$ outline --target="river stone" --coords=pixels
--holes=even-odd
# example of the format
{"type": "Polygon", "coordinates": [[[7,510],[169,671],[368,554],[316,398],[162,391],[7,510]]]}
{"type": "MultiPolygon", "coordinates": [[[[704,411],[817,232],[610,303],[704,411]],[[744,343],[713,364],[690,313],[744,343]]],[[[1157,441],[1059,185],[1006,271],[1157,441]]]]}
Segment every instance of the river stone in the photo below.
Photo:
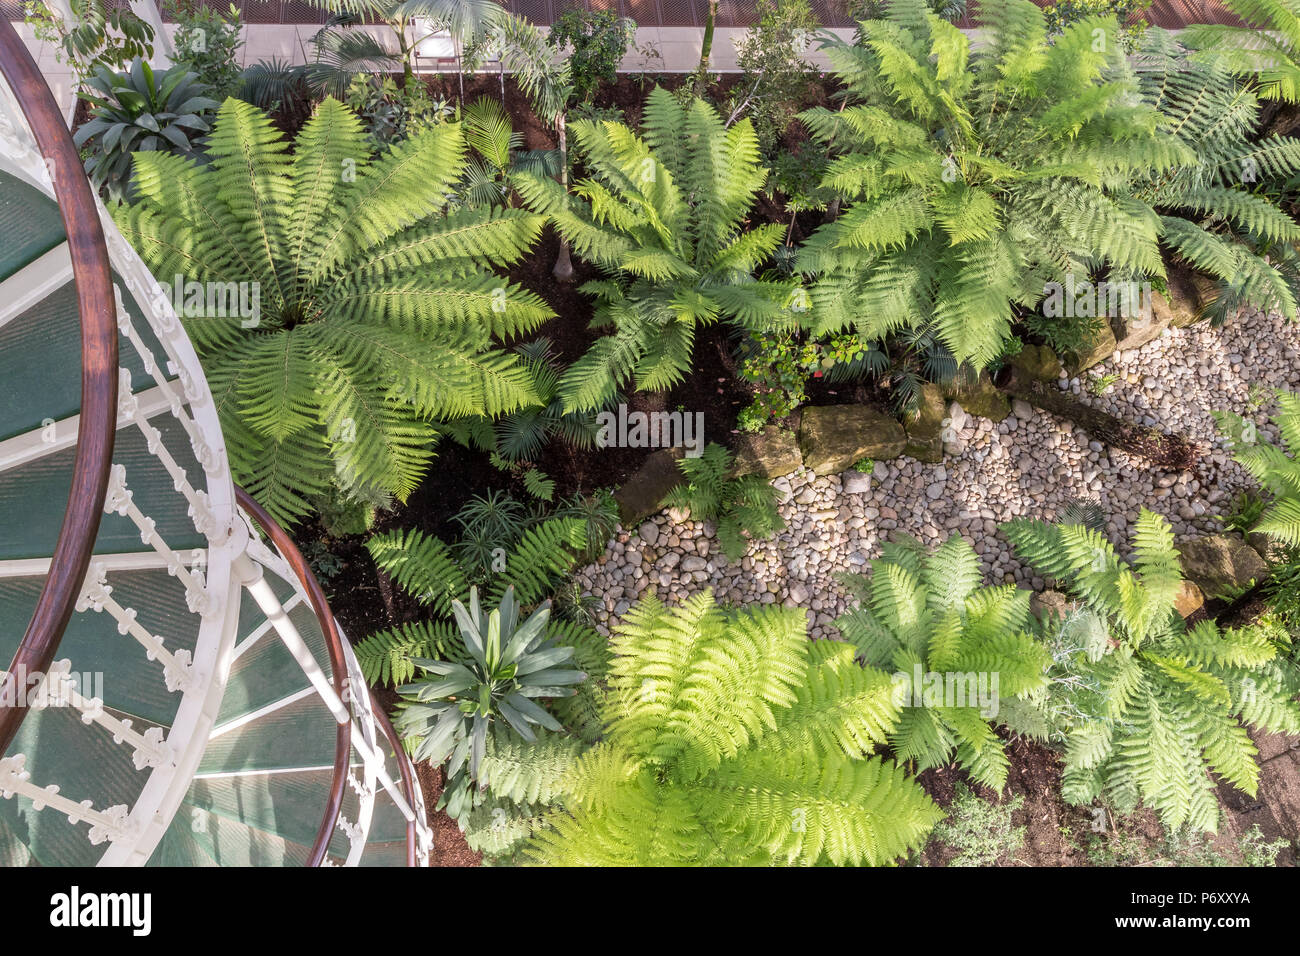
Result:
{"type": "Polygon", "coordinates": [[[1267,564],[1255,549],[1250,547],[1239,535],[1225,533],[1207,536],[1185,537],[1178,539],[1176,546],[1180,556],[1185,577],[1197,585],[1207,597],[1222,597],[1237,589],[1248,587],[1252,582],[1263,578],[1268,570],[1267,564]]]}
{"type": "Polygon", "coordinates": [[[1116,339],[1115,351],[1127,351],[1139,348],[1158,338],[1172,322],[1172,312],[1166,301],[1163,308],[1157,308],[1155,300],[1160,294],[1153,291],[1151,295],[1151,305],[1145,312],[1132,316],[1113,317],[1110,321],[1112,331],[1116,339]]]}
{"type": "Polygon", "coordinates": [[[769,479],[784,476],[797,470],[803,464],[796,437],[793,432],[770,424],[759,433],[738,435],[734,445],[735,459],[733,469],[733,476],[757,474],[769,479]]]}
{"type": "Polygon", "coordinates": [[[943,460],[944,450],[943,437],[945,429],[944,423],[947,417],[944,397],[940,387],[932,383],[925,383],[921,388],[917,411],[905,417],[905,428],[907,440],[903,453],[922,462],[937,463],[943,460]]]}
{"type": "Polygon", "coordinates": [[[842,473],[864,458],[879,460],[896,458],[902,453],[906,443],[906,435],[902,425],[889,416],[867,405],[809,406],[803,410],[799,438],[804,466],[819,475],[842,473]]]}

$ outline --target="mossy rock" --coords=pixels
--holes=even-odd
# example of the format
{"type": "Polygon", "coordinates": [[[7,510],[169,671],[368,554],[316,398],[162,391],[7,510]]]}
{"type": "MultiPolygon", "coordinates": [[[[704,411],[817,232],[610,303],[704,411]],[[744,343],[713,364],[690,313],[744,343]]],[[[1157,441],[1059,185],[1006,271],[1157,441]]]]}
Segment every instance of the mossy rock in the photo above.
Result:
{"type": "Polygon", "coordinates": [[[733,475],[757,474],[767,478],[775,478],[795,472],[802,464],[802,458],[795,433],[770,424],[757,434],[743,434],[737,437],[734,447],[735,460],[733,468],[733,475]]]}
{"type": "Polygon", "coordinates": [[[902,454],[906,443],[906,434],[902,425],[892,417],[872,407],[864,405],[809,406],[803,409],[798,443],[805,467],[820,475],[837,474],[846,470],[862,459],[869,458],[877,461],[895,458],[902,454]]]}
{"type": "Polygon", "coordinates": [[[945,399],[941,387],[932,383],[925,383],[921,388],[917,411],[905,416],[904,424],[907,440],[903,454],[927,463],[937,463],[942,461],[944,456],[943,441],[944,422],[947,416],[945,399]]]}
{"type": "Polygon", "coordinates": [[[1058,380],[1063,369],[1062,361],[1048,345],[1031,345],[1023,346],[1020,353],[1012,357],[1009,364],[1026,376],[1034,380],[1054,383],[1058,380]]]}
{"type": "Polygon", "coordinates": [[[963,410],[969,414],[999,422],[1008,417],[1012,412],[1010,398],[994,385],[988,373],[984,371],[974,381],[961,384],[951,389],[947,397],[960,405],[963,410]]]}
{"type": "Polygon", "coordinates": [[[1114,332],[1106,322],[1102,322],[1094,333],[1077,349],[1067,353],[1064,357],[1066,370],[1072,377],[1107,360],[1116,350],[1117,340],[1114,332]]]}
{"type": "Polygon", "coordinates": [[[1262,579],[1268,573],[1268,565],[1258,552],[1239,535],[1225,534],[1186,537],[1178,539],[1177,546],[1186,579],[1198,586],[1205,596],[1213,598],[1228,597],[1262,579]]]}

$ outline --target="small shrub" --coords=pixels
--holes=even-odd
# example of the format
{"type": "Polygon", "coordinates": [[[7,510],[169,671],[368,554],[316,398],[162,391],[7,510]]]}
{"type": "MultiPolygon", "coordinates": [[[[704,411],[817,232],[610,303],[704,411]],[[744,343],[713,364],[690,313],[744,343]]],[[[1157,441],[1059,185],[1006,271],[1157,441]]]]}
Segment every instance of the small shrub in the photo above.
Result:
{"type": "Polygon", "coordinates": [[[1144,13],[1151,5],[1151,0],[1061,0],[1044,8],[1049,36],[1060,36],[1070,25],[1091,17],[1114,15],[1120,24],[1119,40],[1126,51],[1132,50],[1139,42],[1150,24],[1142,17],[1130,23],[1134,15],[1144,13]]]}
{"type": "Polygon", "coordinates": [[[164,5],[176,24],[173,42],[176,63],[185,65],[210,87],[215,97],[220,100],[235,94],[240,84],[241,67],[238,61],[238,50],[244,44],[240,34],[242,27],[240,11],[232,2],[225,13],[201,5],[195,0],[164,0],[164,5]]]}
{"type": "Polygon", "coordinates": [[[1024,805],[1023,797],[1018,795],[1007,801],[997,803],[980,797],[960,782],[956,788],[956,796],[947,811],[949,816],[933,830],[932,839],[945,844],[958,852],[947,865],[957,867],[982,867],[995,865],[1000,859],[1013,857],[1023,847],[1026,830],[1025,826],[1012,826],[1012,815],[1024,805]]]}
{"type": "Polygon", "coordinates": [[[554,48],[564,54],[569,63],[576,97],[583,102],[590,102],[602,83],[611,85],[617,81],[617,69],[628,49],[634,44],[636,36],[636,23],[628,18],[620,18],[613,10],[591,11],[569,8],[551,26],[549,41],[554,48]]]}

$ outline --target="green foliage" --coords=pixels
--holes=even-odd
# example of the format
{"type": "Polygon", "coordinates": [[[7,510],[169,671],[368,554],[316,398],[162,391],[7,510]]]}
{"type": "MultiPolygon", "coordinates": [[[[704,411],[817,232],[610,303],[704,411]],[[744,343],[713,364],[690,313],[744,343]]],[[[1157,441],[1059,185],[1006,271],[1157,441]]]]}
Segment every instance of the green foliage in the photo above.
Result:
{"type": "Polygon", "coordinates": [[[79,95],[91,106],[90,119],[77,130],[73,142],[89,154],[84,167],[93,184],[118,200],[130,194],[129,187],[133,153],[156,151],[190,159],[197,155],[197,139],[210,131],[209,121],[220,104],[207,96],[208,88],[182,64],[157,74],[144,59],[136,59],[127,73],[116,73],[103,66],[96,66],[79,95]]]}
{"type": "Polygon", "coordinates": [[[361,119],[376,149],[402,141],[419,132],[450,119],[451,107],[444,101],[432,99],[424,85],[418,82],[398,86],[392,77],[367,74],[356,74],[347,88],[345,102],[361,119]]]}
{"type": "MultiPolygon", "coordinates": [[[[885,15],[888,0],[843,0],[849,16],[854,22],[882,19],[885,15]]],[[[967,0],[930,0],[928,6],[931,12],[945,20],[954,23],[964,18],[967,12],[967,0]]]]}
{"type": "Polygon", "coordinates": [[[24,23],[32,26],[36,39],[56,45],[56,58],[70,67],[80,82],[100,68],[117,71],[140,59],[148,60],[153,54],[154,29],[129,9],[110,9],[105,0],[68,0],[72,15],[71,23],[54,12],[43,0],[23,0],[24,23]]]}
{"type": "Polygon", "coordinates": [[[490,724],[502,721],[527,742],[536,739],[533,726],[561,732],[562,725],[536,701],[574,695],[573,686],[586,680],[587,674],[572,668],[574,648],[555,645],[548,635],[549,601],[534,611],[521,624],[514,589],[507,588],[498,606],[489,611],[480,607],[477,589],[471,587],[468,608],[457,600],[451,603],[463,649],[454,661],[415,657],[411,663],[426,676],[397,688],[402,698],[393,726],[412,750],[413,760],[447,764],[447,784],[440,802],[456,818],[468,809],[470,782],[485,784],[480,772],[490,724]]]}
{"type": "Polygon", "coordinates": [[[1157,214],[1161,241],[1168,249],[1217,282],[1201,312],[1220,323],[1245,305],[1296,317],[1300,285],[1300,268],[1292,243],[1300,239],[1300,226],[1259,188],[1266,181],[1283,180],[1300,172],[1300,141],[1289,137],[1259,137],[1260,105],[1255,93],[1234,78],[1230,60],[1219,54],[1187,55],[1181,43],[1186,37],[1152,29],[1141,44],[1141,71],[1124,62],[1124,76],[1136,83],[1143,103],[1159,112],[1162,125],[1192,157],[1175,168],[1132,177],[1129,195],[1157,214]]]}
{"type": "Polygon", "coordinates": [[[754,21],[736,45],[737,59],[742,76],[724,106],[731,123],[741,116],[750,117],[764,155],[777,154],[781,138],[796,117],[800,102],[807,102],[809,87],[816,73],[805,57],[813,36],[821,26],[808,0],[757,0],[754,11],[754,21]]]}
{"type": "Polygon", "coordinates": [[[756,386],[759,392],[753,403],[739,414],[736,424],[744,431],[755,432],[761,430],[770,420],[784,418],[806,401],[806,383],[814,374],[821,375],[821,358],[816,344],[800,340],[796,333],[788,332],[763,333],[754,331],[743,338],[740,348],[738,377],[756,386]]]}
{"type": "Polygon", "coordinates": [[[1108,516],[1104,508],[1098,500],[1093,498],[1073,498],[1068,500],[1057,515],[1057,523],[1064,525],[1081,525],[1091,530],[1104,533],[1107,524],[1108,516]]]}
{"type": "Polygon", "coordinates": [[[1024,799],[1018,795],[1010,800],[998,803],[983,799],[962,783],[957,783],[954,801],[947,809],[947,817],[934,829],[931,840],[946,844],[957,853],[947,865],[957,867],[981,867],[994,866],[1001,859],[1012,859],[1023,847],[1026,830],[1025,826],[1013,826],[1012,815],[1023,807],[1024,799]]]}
{"type": "Polygon", "coordinates": [[[835,622],[847,641],[855,646],[866,666],[886,679],[891,673],[901,713],[890,729],[889,741],[898,760],[914,762],[919,772],[954,761],[976,780],[999,791],[1004,787],[1009,764],[1002,742],[994,730],[994,721],[1001,709],[1002,697],[1026,699],[1045,686],[1050,657],[1028,632],[1030,593],[1011,586],[981,589],[980,559],[970,544],[956,534],[930,555],[917,540],[904,537],[885,546],[883,557],[872,562],[871,575],[844,580],[862,601],[860,606],[835,622]]]}
{"type": "Polygon", "coordinates": [[[866,340],[882,339],[906,330],[933,336],[957,360],[983,369],[1000,357],[1019,309],[1033,307],[1043,296],[1046,283],[1094,273],[1164,275],[1158,245],[1160,221],[1151,210],[1131,199],[1125,185],[1135,175],[1162,175],[1195,160],[1194,152],[1161,127],[1156,108],[1134,102],[1136,82],[1112,78],[1121,60],[1114,19],[1091,18],[1075,23],[1049,44],[1043,12],[1027,0],[1010,0],[981,8],[985,42],[975,49],[958,29],[934,16],[920,0],[896,0],[884,20],[864,22],[862,47],[830,42],[825,50],[851,97],[842,111],[815,108],[802,114],[806,126],[837,153],[824,182],[851,203],[837,220],[820,228],[802,249],[799,268],[818,279],[812,290],[814,329],[819,333],[853,327],[866,340]]]}
{"type": "Polygon", "coordinates": [[[244,44],[240,34],[242,27],[240,11],[232,2],[225,13],[203,5],[194,0],[164,0],[164,6],[177,26],[172,40],[175,51],[174,62],[185,65],[198,76],[199,80],[209,86],[219,101],[236,94],[239,86],[241,69],[238,60],[238,50],[244,44]]]}
{"type": "Polygon", "coordinates": [[[577,253],[605,270],[610,277],[585,283],[582,290],[597,297],[594,326],[614,329],[565,371],[559,390],[566,411],[604,407],[630,379],[639,389],[662,390],[678,383],[690,369],[696,329],[726,318],[746,328],[765,329],[796,322],[793,284],[752,278],[753,272],[781,243],[781,226],[770,224],[745,231],[744,222],[765,179],[752,126],[745,119],[727,129],[716,112],[700,100],[683,107],[668,92],[657,88],[647,98],[641,137],[622,124],[573,121],[569,127],[589,177],[576,182],[571,193],[550,178],[520,173],[513,182],[530,207],[548,216],[577,253]]]}
{"type": "Polygon", "coordinates": [[[1271,867],[1277,865],[1277,856],[1292,845],[1284,838],[1267,843],[1258,824],[1253,825],[1240,839],[1239,845],[1224,852],[1217,848],[1203,832],[1189,829],[1164,830],[1158,839],[1147,837],[1141,821],[1120,820],[1114,832],[1103,836],[1091,835],[1084,849],[1090,865],[1102,867],[1271,867]]]}
{"type": "Polygon", "coordinates": [[[1255,425],[1229,413],[1215,413],[1216,420],[1229,439],[1229,446],[1236,460],[1251,473],[1271,499],[1251,529],[1270,535],[1287,546],[1300,546],[1300,396],[1280,390],[1277,395],[1278,409],[1274,421],[1283,441],[1280,448],[1258,440],[1255,425]]]}
{"type": "Polygon", "coordinates": [[[634,606],[615,633],[604,737],[559,778],[563,794],[526,852],[542,865],[653,865],[890,864],[919,846],[941,814],[926,794],[894,764],[870,755],[893,713],[888,680],[857,667],[850,648],[834,642],[808,642],[803,610],[768,607],[725,613],[706,591],[670,610],[651,595],[634,606]]]}
{"type": "Polygon", "coordinates": [[[1260,98],[1294,104],[1300,101],[1300,8],[1298,0],[1224,0],[1224,6],[1245,23],[1244,27],[1196,25],[1187,28],[1183,39],[1192,47],[1208,51],[1215,57],[1225,57],[1234,74],[1248,77],[1257,85],[1260,98]]]}
{"type": "Polygon", "coordinates": [[[1253,797],[1258,777],[1257,752],[1244,725],[1294,733],[1300,731],[1300,714],[1279,663],[1277,648],[1263,628],[1222,629],[1208,619],[1188,630],[1174,606],[1184,580],[1167,520],[1144,509],[1132,530],[1132,562],[1122,560],[1102,534],[1079,525],[1053,525],[1020,519],[1003,526],[1018,554],[1040,572],[1066,584],[1085,607],[1078,616],[1048,626],[1056,663],[1050,692],[1054,699],[1055,730],[1065,741],[1063,792],[1068,802],[1085,804],[1104,795],[1124,813],[1143,802],[1158,812],[1166,826],[1216,830],[1219,810],[1210,770],[1253,797]]]}
{"type": "Polygon", "coordinates": [[[636,22],[629,18],[620,18],[614,10],[587,10],[579,8],[571,8],[564,11],[551,26],[548,39],[552,48],[568,61],[575,94],[582,102],[590,102],[602,84],[616,83],[616,71],[627,50],[634,44],[636,36],[636,22]]]}
{"type": "Polygon", "coordinates": [[[1147,20],[1139,17],[1133,22],[1135,16],[1145,12],[1151,5],[1151,0],[1059,0],[1044,7],[1049,36],[1062,35],[1067,27],[1077,22],[1096,17],[1114,16],[1121,27],[1119,38],[1126,51],[1132,50],[1139,42],[1148,26],[1147,20]]]}
{"type": "Polygon", "coordinates": [[[677,462],[687,482],[675,488],[665,497],[664,506],[689,511],[693,520],[715,522],[719,542],[725,555],[732,561],[739,560],[748,548],[748,539],[767,539],[786,525],[777,511],[775,490],[761,475],[746,475],[731,479],[732,455],[722,446],[710,442],[698,457],[684,457],[677,462]]]}
{"type": "Polygon", "coordinates": [[[541,299],[498,276],[491,268],[516,262],[536,240],[542,217],[516,209],[448,210],[448,196],[465,169],[465,143],[460,124],[437,125],[374,157],[358,116],[328,97],[299,134],[292,151],[264,113],[232,98],[221,109],[208,145],[212,163],[203,167],[163,153],[138,154],[134,162],[138,204],[117,210],[118,224],[155,274],[211,283],[252,282],[260,291],[260,314],[252,320],[202,309],[183,323],[204,365],[227,442],[233,474],[281,523],[290,524],[311,510],[311,500],[334,486],[346,491],[377,489],[402,500],[417,486],[432,456],[433,422],[472,415],[498,415],[537,402],[518,358],[496,347],[497,340],[529,332],[553,314],[541,299]]]}

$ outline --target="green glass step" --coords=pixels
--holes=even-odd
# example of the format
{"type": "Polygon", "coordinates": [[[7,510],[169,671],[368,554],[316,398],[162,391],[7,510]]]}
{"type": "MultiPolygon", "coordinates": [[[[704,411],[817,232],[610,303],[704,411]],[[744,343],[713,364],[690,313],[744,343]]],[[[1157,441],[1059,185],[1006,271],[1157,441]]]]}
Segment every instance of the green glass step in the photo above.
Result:
{"type": "MultiPolygon", "coordinates": [[[[237,658],[232,666],[217,722],[220,726],[284,699],[309,686],[310,682],[273,627],[237,658]]],[[[325,639],[315,614],[305,601],[291,609],[288,616],[327,678],[332,681],[332,673],[325,639]]],[[[277,594],[283,603],[292,593],[285,584],[286,593],[277,594]]],[[[284,584],[275,575],[267,574],[267,579],[275,583],[284,584]]],[[[256,606],[252,598],[243,598],[249,606],[256,606]]]]}
{"type": "Polygon", "coordinates": [[[199,774],[328,767],[333,767],[337,723],[322,700],[315,695],[311,695],[209,741],[198,770],[199,774]]]}
{"type": "Polygon", "coordinates": [[[32,261],[61,243],[66,236],[56,203],[40,191],[7,173],[0,171],[0,236],[4,236],[4,242],[0,244],[0,280],[7,278],[32,261]]]}
{"type": "MultiPolygon", "coordinates": [[[[0,560],[45,557],[52,553],[68,498],[76,448],[67,448],[18,468],[0,473],[0,526],[7,530],[0,538],[0,560]]],[[[206,547],[206,540],[194,528],[186,499],[173,488],[172,480],[160,461],[148,451],[146,439],[136,428],[118,431],[112,461],[125,466],[127,486],[133,493],[133,502],[145,515],[154,519],[159,533],[173,550],[184,551],[206,547]]],[[[126,515],[106,514],[102,520],[94,551],[99,554],[144,552],[154,550],[142,542],[138,527],[126,515]]],[[[173,458],[199,488],[204,486],[204,473],[194,457],[184,427],[168,414],[153,420],[173,458]]]]}
{"type": "Polygon", "coordinates": [[[242,822],[217,815],[204,813],[201,808],[182,802],[177,814],[168,830],[168,835],[179,839],[173,831],[187,830],[190,841],[213,863],[220,866],[304,866],[310,854],[310,845],[299,844],[257,829],[242,822]]]}
{"type": "Polygon", "coordinates": [[[182,807],[158,844],[146,865],[152,867],[214,867],[218,865],[195,838],[192,831],[192,808],[182,807]]]}
{"type": "MultiPolygon", "coordinates": [[[[75,286],[71,281],[0,328],[0,440],[40,429],[44,420],[59,421],[79,413],[81,405],[81,363],[80,320],[75,286]]],[[[144,370],[143,361],[130,341],[119,332],[119,366],[132,372],[132,392],[139,392],[156,386],[156,380],[144,370]]],[[[167,357],[135,302],[119,280],[125,305],[138,336],[167,374],[167,357]]]]}
{"type": "Polygon", "coordinates": [[[404,839],[399,842],[368,843],[359,861],[359,865],[363,867],[373,867],[402,868],[407,866],[407,856],[406,845],[404,839]]]}

